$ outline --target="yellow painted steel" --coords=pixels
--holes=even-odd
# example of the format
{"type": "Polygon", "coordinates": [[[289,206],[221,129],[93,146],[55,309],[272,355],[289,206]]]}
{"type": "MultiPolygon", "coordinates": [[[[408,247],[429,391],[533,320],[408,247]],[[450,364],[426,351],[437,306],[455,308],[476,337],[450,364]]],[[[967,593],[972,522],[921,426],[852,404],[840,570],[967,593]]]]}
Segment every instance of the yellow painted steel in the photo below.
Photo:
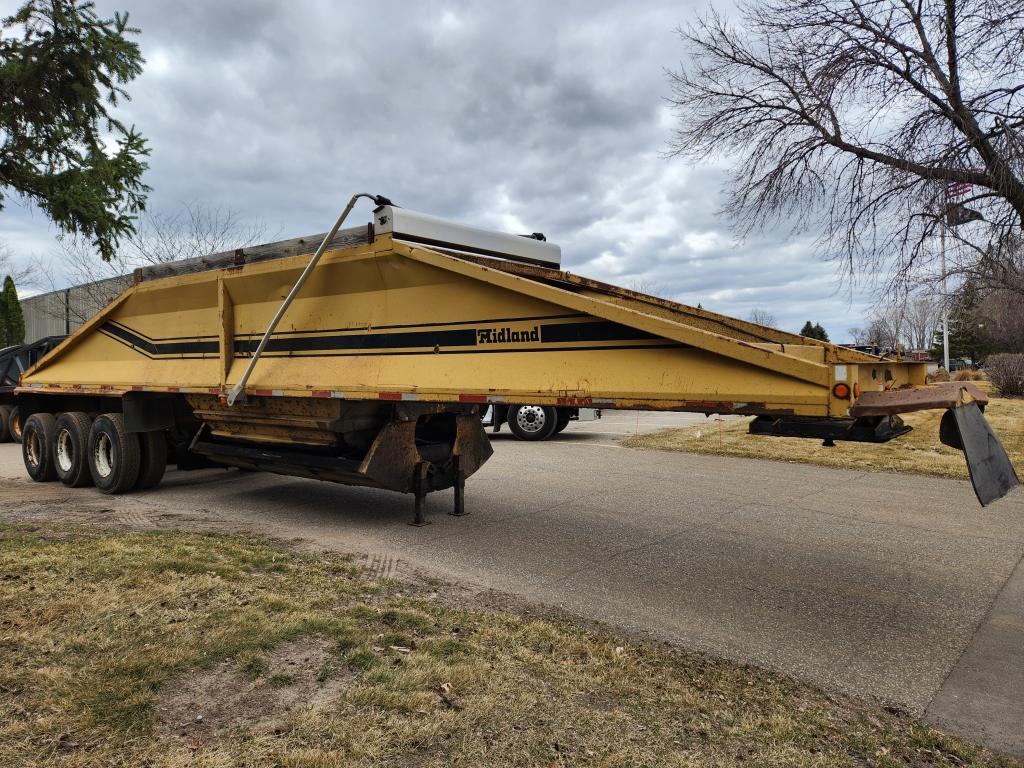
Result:
{"type": "MultiPolygon", "coordinates": [[[[328,251],[288,311],[250,379],[247,395],[262,396],[548,404],[845,417],[852,400],[833,397],[832,388],[839,380],[867,391],[924,383],[925,364],[893,362],[547,269],[475,257],[459,256],[378,236],[369,244],[328,251]]],[[[220,394],[240,378],[259,337],[309,259],[304,255],[155,280],[130,289],[22,377],[24,391],[118,393],[138,389],[220,394]]]]}

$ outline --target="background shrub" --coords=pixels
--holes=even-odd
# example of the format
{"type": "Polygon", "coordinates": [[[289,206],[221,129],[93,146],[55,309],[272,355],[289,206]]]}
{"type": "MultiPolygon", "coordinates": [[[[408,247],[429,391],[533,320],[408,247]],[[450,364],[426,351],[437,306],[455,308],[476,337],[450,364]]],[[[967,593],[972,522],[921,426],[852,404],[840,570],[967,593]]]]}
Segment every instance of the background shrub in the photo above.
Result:
{"type": "Polygon", "coordinates": [[[990,380],[1003,396],[1019,396],[1024,395],[1024,354],[993,354],[986,359],[986,371],[990,380]]]}
{"type": "Polygon", "coordinates": [[[953,374],[953,381],[982,381],[987,378],[983,372],[973,369],[962,369],[953,374]]]}

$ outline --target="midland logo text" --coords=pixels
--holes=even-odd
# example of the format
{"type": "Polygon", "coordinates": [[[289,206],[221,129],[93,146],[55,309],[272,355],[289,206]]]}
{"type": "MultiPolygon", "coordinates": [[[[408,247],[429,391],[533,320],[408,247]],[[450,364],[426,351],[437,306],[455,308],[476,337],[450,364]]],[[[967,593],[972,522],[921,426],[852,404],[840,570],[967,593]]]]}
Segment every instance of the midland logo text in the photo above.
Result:
{"type": "Polygon", "coordinates": [[[526,343],[540,341],[538,325],[528,329],[513,329],[509,327],[477,329],[477,344],[526,343]]]}

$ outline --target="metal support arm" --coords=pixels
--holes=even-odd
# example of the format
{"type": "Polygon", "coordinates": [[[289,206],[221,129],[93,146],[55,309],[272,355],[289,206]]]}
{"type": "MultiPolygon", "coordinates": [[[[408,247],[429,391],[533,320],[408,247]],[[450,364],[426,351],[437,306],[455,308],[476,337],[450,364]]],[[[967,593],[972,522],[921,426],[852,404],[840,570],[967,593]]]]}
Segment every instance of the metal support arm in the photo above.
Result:
{"type": "Polygon", "coordinates": [[[350,200],[331,229],[327,234],[308,264],[282,303],[269,325],[240,380],[228,391],[227,402],[229,406],[245,399],[245,387],[266,345],[286,311],[301,289],[330,243],[358,200],[363,197],[373,200],[376,205],[390,205],[391,201],[382,196],[365,193],[356,193],[350,200]]]}

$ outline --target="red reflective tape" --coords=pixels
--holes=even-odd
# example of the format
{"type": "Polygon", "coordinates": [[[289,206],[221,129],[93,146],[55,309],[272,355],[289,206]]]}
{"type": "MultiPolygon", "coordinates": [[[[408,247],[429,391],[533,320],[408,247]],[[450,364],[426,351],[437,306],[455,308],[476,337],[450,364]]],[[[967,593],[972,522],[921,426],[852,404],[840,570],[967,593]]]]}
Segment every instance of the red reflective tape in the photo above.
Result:
{"type": "Polygon", "coordinates": [[[327,390],[315,390],[311,392],[313,398],[329,398],[332,396],[332,392],[327,390]]]}
{"type": "Polygon", "coordinates": [[[561,397],[557,398],[557,404],[563,406],[579,406],[588,407],[592,406],[593,402],[591,397],[579,397],[571,396],[569,397],[561,397]]]}
{"type": "Polygon", "coordinates": [[[221,394],[221,389],[219,388],[208,388],[208,393],[213,394],[217,394],[217,395],[221,394]]]}
{"type": "Polygon", "coordinates": [[[402,398],[402,394],[399,392],[380,392],[377,397],[382,400],[387,400],[400,401],[402,398]]]}
{"type": "Polygon", "coordinates": [[[168,387],[167,386],[166,391],[171,392],[180,392],[180,387],[168,387]]]}
{"type": "Polygon", "coordinates": [[[470,403],[487,403],[487,396],[483,395],[469,394],[459,394],[459,402],[470,403]]]}
{"type": "Polygon", "coordinates": [[[132,391],[143,391],[143,386],[141,385],[132,385],[132,391]]]}
{"type": "Polygon", "coordinates": [[[273,389],[256,389],[253,393],[257,396],[261,396],[268,397],[273,396],[273,389]]]}

